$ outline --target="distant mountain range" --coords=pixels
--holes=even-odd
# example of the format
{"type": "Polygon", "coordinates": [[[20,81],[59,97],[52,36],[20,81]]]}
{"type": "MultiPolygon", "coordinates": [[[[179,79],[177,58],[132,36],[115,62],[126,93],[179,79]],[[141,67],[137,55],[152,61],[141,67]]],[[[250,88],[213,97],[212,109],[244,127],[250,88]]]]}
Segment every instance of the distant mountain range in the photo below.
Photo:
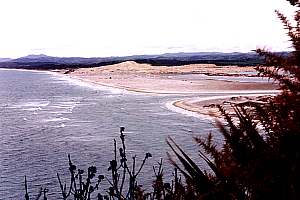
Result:
{"type": "Polygon", "coordinates": [[[13,59],[7,58],[0,58],[0,62],[7,62],[13,59]]]}
{"type": "MultiPolygon", "coordinates": [[[[4,58],[0,58],[0,68],[11,68],[34,69],[61,69],[70,68],[89,67],[102,66],[107,65],[114,64],[126,61],[134,61],[138,63],[146,63],[158,66],[158,65],[165,66],[177,66],[189,64],[205,64],[228,65],[251,66],[259,64],[263,64],[263,58],[259,56],[254,52],[248,53],[241,53],[237,52],[231,53],[209,52],[200,52],[196,53],[167,53],[159,55],[139,55],[119,57],[94,57],[90,58],[74,57],[56,57],[48,56],[43,54],[37,55],[30,55],[23,57],[15,59],[4,58]]],[[[280,52],[280,54],[287,55],[289,52],[280,52]]]]}

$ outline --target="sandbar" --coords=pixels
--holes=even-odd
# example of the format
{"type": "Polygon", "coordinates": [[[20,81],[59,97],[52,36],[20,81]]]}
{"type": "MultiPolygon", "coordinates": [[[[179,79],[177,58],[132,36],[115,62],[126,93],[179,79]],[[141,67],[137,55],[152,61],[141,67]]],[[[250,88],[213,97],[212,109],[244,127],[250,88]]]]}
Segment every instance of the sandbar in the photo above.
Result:
{"type": "Polygon", "coordinates": [[[80,68],[75,70],[63,71],[59,71],[70,77],[101,85],[115,88],[124,89],[130,91],[154,94],[185,94],[193,95],[193,99],[189,98],[174,102],[174,105],[193,112],[197,112],[202,114],[213,115],[213,109],[206,109],[208,104],[213,104],[225,102],[230,96],[223,99],[218,98],[205,101],[201,100],[197,101],[197,94],[209,93],[213,94],[232,93],[231,97],[236,96],[236,93],[254,94],[275,93],[278,85],[270,81],[246,82],[235,80],[219,80],[211,77],[255,77],[258,79],[256,72],[255,67],[221,66],[217,66],[213,64],[195,64],[180,66],[152,66],[148,64],[141,64],[131,61],[127,61],[119,64],[89,68],[80,68]]]}

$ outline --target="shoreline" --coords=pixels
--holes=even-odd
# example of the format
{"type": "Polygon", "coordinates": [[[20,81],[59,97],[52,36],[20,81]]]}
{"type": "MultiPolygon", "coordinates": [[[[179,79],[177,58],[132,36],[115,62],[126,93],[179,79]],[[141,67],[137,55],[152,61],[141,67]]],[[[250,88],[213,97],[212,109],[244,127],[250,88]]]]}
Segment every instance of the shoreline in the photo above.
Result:
{"type": "Polygon", "coordinates": [[[202,76],[207,72],[211,73],[215,73],[215,76],[221,77],[225,74],[230,74],[234,71],[242,74],[253,69],[249,67],[240,67],[234,66],[222,67],[211,65],[190,65],[178,67],[153,66],[146,64],[140,64],[131,61],[102,67],[84,68],[80,68],[72,71],[61,70],[55,71],[48,71],[49,73],[54,74],[96,86],[104,87],[103,89],[114,89],[120,92],[132,92],[138,94],[163,95],[182,95],[183,97],[175,102],[166,102],[166,107],[170,110],[181,113],[193,112],[188,115],[200,114],[202,119],[204,114],[210,118],[214,115],[204,108],[203,102],[213,104],[218,103],[220,99],[227,100],[233,97],[255,97],[265,95],[274,95],[279,92],[276,84],[266,81],[261,78],[262,82],[251,82],[251,77],[243,75],[237,76],[242,82],[235,79],[229,80],[218,80],[208,76],[206,78],[202,76]],[[197,95],[209,95],[209,97],[200,97],[197,95]],[[243,81],[246,76],[248,81],[243,81]]]}
{"type": "MultiPolygon", "coordinates": [[[[55,72],[51,72],[51,73],[59,75],[83,82],[85,83],[89,83],[94,85],[106,87],[114,89],[125,90],[129,92],[132,92],[146,94],[154,94],[161,95],[159,94],[165,95],[163,94],[170,95],[180,95],[189,94],[193,95],[202,94],[255,94],[268,93],[266,94],[272,93],[276,93],[279,91],[277,90],[247,90],[243,89],[237,90],[205,90],[189,92],[179,91],[156,90],[135,88],[128,86],[120,86],[111,84],[103,83],[105,82],[96,81],[85,78],[70,75],[66,74],[66,75],[59,73],[55,72]]],[[[225,81],[220,81],[223,82],[227,82],[225,81]]]]}
{"type": "Polygon", "coordinates": [[[210,91],[192,92],[194,93],[189,92],[161,91],[148,91],[135,89],[128,87],[123,87],[106,84],[98,81],[94,81],[66,74],[55,72],[50,72],[50,73],[71,79],[79,81],[83,83],[92,84],[96,86],[106,87],[102,89],[116,89],[122,91],[131,92],[139,94],[167,95],[189,95],[210,94],[213,96],[201,97],[191,97],[187,96],[177,100],[168,102],[165,103],[166,108],[172,111],[189,116],[205,119],[212,121],[219,117],[209,111],[207,107],[204,109],[205,105],[195,105],[203,102],[210,101],[211,104],[215,104],[215,100],[222,100],[226,101],[233,97],[255,97],[269,95],[275,95],[281,91],[277,90],[244,90],[210,91]],[[228,95],[221,95],[223,94],[230,94],[228,95]]]}
{"type": "Polygon", "coordinates": [[[154,95],[183,95],[182,99],[172,102],[167,102],[166,107],[170,110],[181,113],[193,112],[188,115],[199,114],[210,118],[216,114],[211,114],[211,109],[204,108],[203,102],[214,104],[223,102],[217,101],[222,98],[225,101],[233,97],[254,97],[264,95],[273,95],[277,93],[277,85],[261,78],[261,82],[251,82],[253,76],[245,76],[245,72],[254,72],[254,67],[243,67],[233,66],[221,67],[213,65],[200,64],[192,65],[194,64],[177,67],[153,66],[146,64],[139,64],[131,61],[121,63],[107,66],[90,68],[81,68],[70,71],[66,71],[54,72],[65,76],[74,79],[84,82],[129,92],[154,95]],[[217,79],[228,75],[232,76],[232,72],[236,74],[235,78],[227,80],[219,80],[217,79]],[[204,75],[208,73],[213,74],[215,77],[204,75]],[[198,97],[201,95],[209,95],[209,97],[198,97]]]}
{"type": "MultiPolygon", "coordinates": [[[[220,118],[221,117],[217,108],[214,108],[209,105],[215,105],[219,104],[223,106],[225,106],[221,104],[224,102],[230,102],[230,99],[235,98],[255,98],[263,96],[273,96],[280,92],[281,91],[275,90],[274,91],[270,91],[270,93],[253,93],[251,94],[247,93],[243,94],[239,93],[235,94],[222,96],[221,95],[215,96],[202,97],[190,98],[172,101],[166,103],[166,107],[172,111],[187,115],[188,116],[198,117],[206,119],[213,121],[220,118]],[[216,101],[216,100],[220,100],[221,101],[216,101]]],[[[229,108],[225,110],[229,111],[229,108]]]]}

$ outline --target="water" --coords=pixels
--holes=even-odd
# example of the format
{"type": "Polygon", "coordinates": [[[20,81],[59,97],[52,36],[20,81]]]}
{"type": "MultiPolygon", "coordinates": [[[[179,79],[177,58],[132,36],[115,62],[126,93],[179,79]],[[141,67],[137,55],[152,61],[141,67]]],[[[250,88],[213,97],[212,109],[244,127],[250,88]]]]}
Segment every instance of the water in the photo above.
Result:
{"type": "MultiPolygon", "coordinates": [[[[128,150],[132,155],[136,154],[142,161],[145,152],[150,152],[154,156],[149,161],[141,176],[146,185],[151,185],[152,167],[161,157],[165,159],[166,166],[169,166],[166,156],[166,152],[171,150],[167,147],[165,140],[167,136],[172,136],[188,153],[197,158],[197,147],[192,140],[192,135],[205,135],[211,131],[215,131],[213,124],[207,120],[177,113],[166,108],[166,103],[184,97],[177,95],[155,95],[132,93],[120,90],[113,90],[84,84],[48,73],[42,72],[14,70],[0,70],[0,194],[0,198],[11,199],[24,199],[24,175],[27,175],[30,192],[35,195],[41,186],[47,187],[49,191],[49,199],[56,199],[59,192],[58,182],[56,176],[57,172],[67,177],[68,171],[67,154],[71,154],[72,160],[81,168],[85,169],[91,165],[96,165],[100,174],[107,174],[108,163],[112,159],[113,139],[118,139],[120,126],[126,127],[125,131],[128,150]]],[[[171,168],[167,167],[166,173],[170,172],[171,168]]]]}
{"type": "MultiPolygon", "coordinates": [[[[68,164],[67,155],[70,154],[78,168],[85,169],[89,166],[93,165],[97,166],[99,174],[109,175],[107,171],[110,161],[113,157],[113,139],[119,139],[119,126],[125,126],[125,131],[127,148],[129,154],[138,156],[138,161],[142,160],[146,152],[150,152],[154,157],[149,159],[139,178],[146,187],[150,188],[154,175],[152,168],[160,159],[164,159],[165,172],[166,178],[170,178],[173,167],[169,164],[166,154],[170,149],[164,140],[170,136],[206,170],[207,166],[198,158],[198,147],[193,142],[192,136],[205,136],[210,132],[216,133],[216,139],[220,142],[221,138],[213,122],[201,116],[178,109],[172,112],[170,102],[180,99],[194,96],[188,94],[164,95],[142,94],[88,84],[60,75],[44,72],[20,70],[8,70],[0,69],[0,182],[0,199],[24,199],[24,175],[27,175],[30,194],[37,194],[41,185],[49,189],[48,199],[58,199],[60,192],[56,173],[60,173],[65,181],[68,176],[68,164]]],[[[198,94],[197,98],[209,97],[213,94],[198,94]]]]}

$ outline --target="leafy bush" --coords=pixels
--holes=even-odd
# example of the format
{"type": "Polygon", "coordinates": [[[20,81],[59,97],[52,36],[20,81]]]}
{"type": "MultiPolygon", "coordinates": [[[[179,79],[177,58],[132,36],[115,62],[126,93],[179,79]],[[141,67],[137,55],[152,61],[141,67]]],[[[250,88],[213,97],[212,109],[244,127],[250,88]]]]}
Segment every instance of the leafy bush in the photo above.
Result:
{"type": "Polygon", "coordinates": [[[275,11],[282,22],[291,40],[294,51],[287,56],[283,56],[260,49],[257,49],[257,53],[265,58],[266,66],[260,66],[256,68],[262,76],[271,78],[280,85],[281,93],[275,97],[268,97],[264,103],[250,102],[233,105],[238,120],[234,121],[232,117],[219,105],[219,108],[226,122],[225,124],[218,122],[217,123],[225,139],[224,144],[220,150],[213,143],[211,134],[206,138],[202,138],[196,137],[195,140],[202,149],[199,156],[211,167],[211,172],[204,172],[194,163],[172,139],[168,138],[168,143],[183,166],[179,166],[171,157],[172,162],[184,175],[187,181],[187,187],[192,188],[191,196],[195,199],[300,199],[300,80],[300,13],[298,1],[290,1],[291,4],[298,7],[294,17],[294,27],[281,12],[275,11]],[[211,156],[211,161],[206,155],[211,156]]]}

